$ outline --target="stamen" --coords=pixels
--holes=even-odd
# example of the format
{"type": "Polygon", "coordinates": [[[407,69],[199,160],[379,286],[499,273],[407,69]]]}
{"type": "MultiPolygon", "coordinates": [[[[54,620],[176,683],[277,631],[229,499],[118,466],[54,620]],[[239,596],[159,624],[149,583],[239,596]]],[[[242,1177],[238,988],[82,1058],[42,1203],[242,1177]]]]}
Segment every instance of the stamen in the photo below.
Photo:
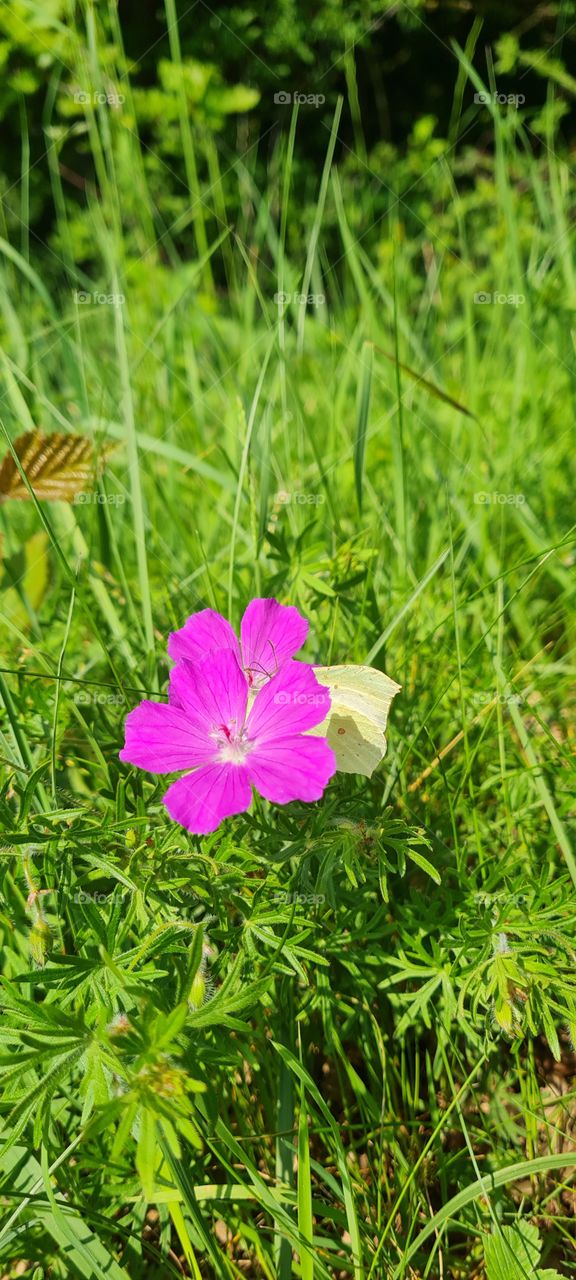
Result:
{"type": "Polygon", "coordinates": [[[221,724],[216,726],[212,735],[218,745],[219,762],[241,764],[252,749],[252,744],[244,738],[243,731],[238,732],[236,720],[233,720],[231,725],[221,724]]]}

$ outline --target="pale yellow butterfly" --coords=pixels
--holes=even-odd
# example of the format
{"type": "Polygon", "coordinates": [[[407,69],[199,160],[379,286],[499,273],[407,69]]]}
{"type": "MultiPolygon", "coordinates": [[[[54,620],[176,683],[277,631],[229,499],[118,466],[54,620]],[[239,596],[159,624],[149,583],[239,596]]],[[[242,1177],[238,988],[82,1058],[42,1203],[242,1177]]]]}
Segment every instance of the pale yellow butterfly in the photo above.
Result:
{"type": "Polygon", "coordinates": [[[331,709],[325,720],[312,731],[315,735],[326,737],[335,754],[339,771],[360,774],[370,777],[386,753],[387,745],[385,735],[388,715],[392,700],[402,687],[380,671],[369,666],[345,664],[325,667],[314,667],[315,674],[320,684],[329,688],[331,696],[331,709]]]}

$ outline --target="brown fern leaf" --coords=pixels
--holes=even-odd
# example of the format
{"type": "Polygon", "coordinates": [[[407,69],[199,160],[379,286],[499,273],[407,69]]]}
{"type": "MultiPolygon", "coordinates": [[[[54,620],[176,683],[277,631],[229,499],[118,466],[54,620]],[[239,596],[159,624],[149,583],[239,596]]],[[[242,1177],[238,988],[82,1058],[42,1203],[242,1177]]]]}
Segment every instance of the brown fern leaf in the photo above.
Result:
{"type": "MultiPolygon", "coordinates": [[[[37,429],[23,434],[16,439],[13,446],[35,496],[38,499],[70,502],[77,494],[93,487],[95,476],[95,463],[93,443],[87,437],[66,433],[47,434],[37,429]]],[[[10,449],[6,454],[0,467],[0,503],[9,499],[31,500],[31,495],[17,466],[10,449]]]]}

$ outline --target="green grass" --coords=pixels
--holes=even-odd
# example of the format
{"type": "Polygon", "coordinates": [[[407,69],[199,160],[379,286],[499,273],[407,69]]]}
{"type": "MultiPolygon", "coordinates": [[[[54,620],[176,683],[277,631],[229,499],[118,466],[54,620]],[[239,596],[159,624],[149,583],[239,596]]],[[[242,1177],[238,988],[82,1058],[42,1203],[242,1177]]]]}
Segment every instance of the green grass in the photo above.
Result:
{"type": "MultiPolygon", "coordinates": [[[[542,1265],[572,1274],[574,1161],[565,1135],[573,1119],[576,1038],[574,792],[573,260],[568,171],[559,138],[547,149],[536,142],[537,123],[495,112],[492,155],[415,140],[408,159],[356,158],[337,138],[342,103],[326,119],[326,162],[303,196],[298,164],[303,113],[259,157],[257,147],[231,158],[218,138],[194,140],[183,105],[181,117],[188,217],[174,227],[149,190],[149,157],[133,117],[88,106],[87,124],[98,188],[74,214],[53,153],[42,162],[52,181],[57,228],[47,249],[28,228],[29,190],[24,180],[1,246],[3,368],[0,412],[7,444],[33,425],[115,443],[96,488],[83,503],[7,502],[0,511],[4,563],[0,743],[3,771],[0,923],[4,952],[1,1255],[5,1273],[60,1277],[242,1277],[367,1280],[483,1276],[484,1238],[523,1217],[545,1228],[542,1265]],[[166,784],[119,763],[126,709],[167,686],[166,634],[208,604],[238,621],[248,600],[261,593],[295,604],[310,618],[309,661],[375,663],[404,686],[391,711],[388,756],[371,780],[339,775],[320,804],[275,810],[262,802],[209,838],[195,839],[171,824],[160,801],[166,784]],[[125,296],[122,305],[74,302],[74,289],[125,296]],[[524,296],[520,305],[474,302],[478,291],[524,296]],[[316,304],[276,304],[276,292],[315,294],[316,304]]],[[[77,35],[88,85],[102,75],[97,29],[77,35]]],[[[164,183],[181,196],[177,174],[163,169],[164,183]]]]}

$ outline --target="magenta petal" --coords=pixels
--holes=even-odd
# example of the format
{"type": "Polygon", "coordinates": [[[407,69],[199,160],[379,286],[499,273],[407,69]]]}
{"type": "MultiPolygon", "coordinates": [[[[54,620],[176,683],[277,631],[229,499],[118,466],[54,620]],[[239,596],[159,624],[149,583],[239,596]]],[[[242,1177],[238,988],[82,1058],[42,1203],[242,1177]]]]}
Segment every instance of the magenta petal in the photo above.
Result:
{"type": "Polygon", "coordinates": [[[231,764],[211,764],[181,778],[172,784],[162,799],[171,818],[192,833],[201,835],[213,832],[223,819],[244,811],[251,805],[252,793],[246,768],[231,764]]]}
{"type": "Polygon", "coordinates": [[[249,604],[242,619],[241,628],[242,663],[244,668],[258,684],[274,675],[285,661],[293,656],[305,644],[309,623],[294,606],[284,606],[274,599],[257,599],[249,604]]]}
{"type": "Polygon", "coordinates": [[[230,727],[234,725],[241,731],[245,719],[248,691],[247,680],[231,650],[224,649],[206,656],[202,662],[192,663],[186,660],[180,660],[170,674],[169,701],[181,709],[194,723],[205,726],[207,734],[224,725],[230,727]]]}
{"type": "Polygon", "coordinates": [[[288,660],[276,676],[262,687],[256,695],[247,723],[247,737],[258,745],[263,741],[282,738],[313,728],[322,723],[329,713],[331,702],[329,690],[320,684],[310,665],[294,660],[288,660]]]}
{"type": "Polygon", "coordinates": [[[229,649],[233,651],[240,663],[241,658],[239,643],[231,624],[217,612],[211,609],[205,609],[190,616],[182,628],[170,634],[168,641],[168,654],[173,660],[186,659],[195,662],[203,660],[211,650],[229,649]]]}
{"type": "Polygon", "coordinates": [[[320,799],[329,780],[336,771],[336,758],[324,738],[301,735],[294,735],[277,741],[267,741],[252,751],[247,761],[247,768],[251,784],[267,799],[279,805],[296,800],[308,802],[320,799]]]}
{"type": "Polygon", "coordinates": [[[193,768],[210,760],[215,755],[216,745],[205,729],[190,720],[186,713],[178,707],[145,700],[128,714],[125,724],[125,744],[119,755],[120,759],[153,773],[166,773],[193,768]]]}

